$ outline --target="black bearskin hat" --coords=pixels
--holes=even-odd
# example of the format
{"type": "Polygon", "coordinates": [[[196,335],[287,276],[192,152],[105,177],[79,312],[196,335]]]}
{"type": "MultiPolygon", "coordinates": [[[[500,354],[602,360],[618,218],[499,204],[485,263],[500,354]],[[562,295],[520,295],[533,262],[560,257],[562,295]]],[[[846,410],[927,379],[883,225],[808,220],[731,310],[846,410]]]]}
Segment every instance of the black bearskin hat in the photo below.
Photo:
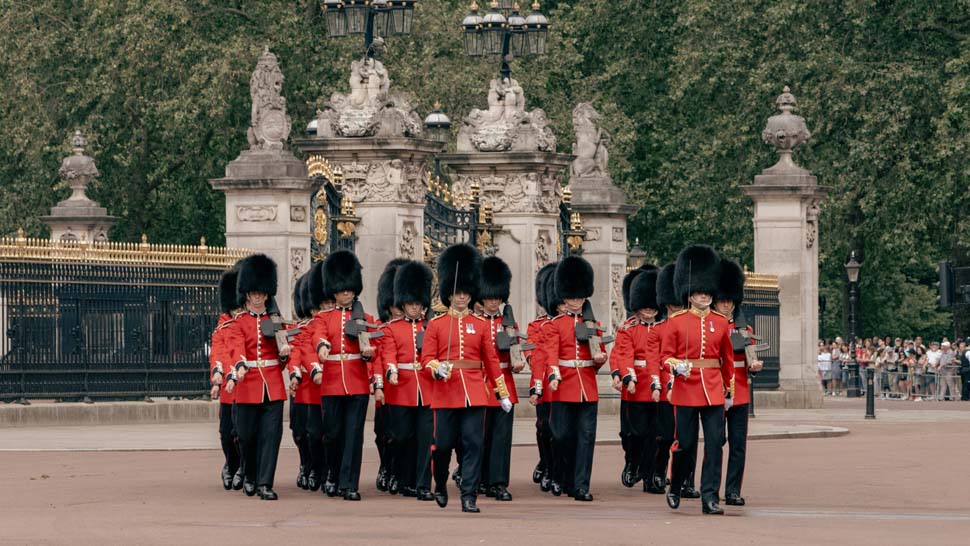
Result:
{"type": "Polygon", "coordinates": [[[302,276],[303,282],[301,288],[301,296],[305,313],[304,318],[312,318],[315,307],[313,306],[312,291],[311,289],[312,269],[302,276]]]}
{"type": "Polygon", "coordinates": [[[671,263],[664,266],[659,272],[656,284],[657,300],[658,305],[664,306],[669,305],[684,305],[684,301],[678,298],[674,290],[674,286],[673,282],[675,267],[675,263],[671,263]]]}
{"type": "Polygon", "coordinates": [[[308,272],[306,284],[310,295],[309,302],[313,309],[318,309],[325,301],[333,299],[333,294],[327,294],[324,290],[324,268],[325,260],[314,264],[310,271],[308,272]]]}
{"type": "Polygon", "coordinates": [[[431,294],[433,282],[433,273],[429,267],[423,263],[413,260],[409,260],[397,268],[393,283],[394,301],[396,306],[403,309],[404,305],[408,303],[421,303],[427,310],[431,305],[431,294]]]}
{"type": "Polygon", "coordinates": [[[544,289],[546,309],[550,316],[558,316],[558,307],[563,303],[563,299],[559,293],[556,278],[556,273],[558,269],[558,264],[553,264],[557,269],[549,272],[544,279],[544,289]]]}
{"type": "Polygon", "coordinates": [[[547,278],[552,275],[556,267],[556,263],[550,263],[542,267],[538,272],[535,279],[535,294],[537,304],[549,315],[554,315],[555,309],[549,310],[545,286],[547,278]]]}
{"type": "Polygon", "coordinates": [[[512,273],[509,267],[501,258],[494,256],[486,257],[482,262],[481,281],[480,291],[478,295],[478,301],[492,298],[499,299],[503,302],[507,302],[510,296],[510,286],[512,278],[512,273]]]}
{"type": "Polygon", "coordinates": [[[715,299],[723,301],[729,300],[733,301],[737,309],[743,301],[744,297],[744,284],[745,280],[743,270],[739,263],[733,260],[726,259],[722,259],[720,263],[719,284],[715,299]]]}
{"type": "Polygon", "coordinates": [[[390,309],[394,304],[394,284],[395,274],[398,268],[409,260],[403,258],[395,258],[387,264],[378,281],[377,292],[377,311],[381,322],[387,322],[390,318],[390,309]]]}
{"type": "Polygon", "coordinates": [[[635,311],[640,309],[649,308],[661,310],[657,300],[657,285],[658,271],[655,267],[654,269],[644,271],[639,275],[635,277],[631,284],[629,294],[630,310],[635,311]]]}
{"type": "Polygon", "coordinates": [[[220,303],[221,311],[227,314],[239,307],[236,289],[238,275],[238,271],[235,267],[223,273],[219,281],[220,299],[220,303]]]}
{"type": "Polygon", "coordinates": [[[439,296],[443,305],[450,306],[451,296],[456,292],[464,292],[471,295],[471,301],[476,301],[478,297],[482,257],[476,248],[468,244],[463,243],[450,246],[441,253],[438,259],[437,268],[439,287],[439,296]]]}
{"type": "Polygon", "coordinates": [[[686,301],[691,293],[706,293],[712,296],[716,295],[719,283],[720,267],[720,257],[714,249],[706,245],[693,245],[685,248],[678,254],[674,275],[674,284],[675,292],[681,301],[686,301]]]}
{"type": "Polygon", "coordinates": [[[593,285],[594,275],[592,266],[583,258],[576,256],[567,256],[558,265],[555,273],[557,290],[561,299],[582,298],[588,298],[593,295],[594,289],[593,285]]]}
{"type": "Polygon", "coordinates": [[[255,254],[242,259],[237,265],[239,272],[237,280],[237,301],[241,307],[246,302],[246,294],[250,292],[261,292],[275,297],[278,285],[277,276],[277,265],[272,259],[264,254],[255,254]]]}
{"type": "Polygon", "coordinates": [[[632,283],[641,273],[649,271],[658,271],[657,267],[651,264],[645,264],[631,271],[626,274],[622,282],[622,297],[625,310],[629,313],[633,313],[637,308],[630,306],[630,290],[632,283]]]}
{"type": "Polygon", "coordinates": [[[294,287],[292,300],[294,313],[297,319],[307,318],[308,314],[307,303],[304,297],[304,289],[307,276],[303,275],[297,279],[294,287]]]}
{"type": "Polygon", "coordinates": [[[354,292],[355,296],[359,296],[363,289],[361,264],[355,254],[346,250],[339,250],[329,255],[323,263],[323,284],[324,292],[332,297],[335,293],[347,290],[354,292]]]}

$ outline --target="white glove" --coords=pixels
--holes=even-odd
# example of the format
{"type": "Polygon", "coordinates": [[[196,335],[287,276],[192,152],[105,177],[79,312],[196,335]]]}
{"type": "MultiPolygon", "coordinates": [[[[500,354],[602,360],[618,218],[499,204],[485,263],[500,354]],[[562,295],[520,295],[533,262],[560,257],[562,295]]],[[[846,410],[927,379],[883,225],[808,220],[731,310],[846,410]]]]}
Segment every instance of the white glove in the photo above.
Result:
{"type": "Polygon", "coordinates": [[[682,362],[678,362],[674,367],[673,371],[676,376],[686,376],[688,368],[686,363],[682,362]]]}
{"type": "Polygon", "coordinates": [[[727,398],[726,397],[724,406],[726,411],[732,408],[734,403],[734,402],[733,398],[727,398]]]}
{"type": "Polygon", "coordinates": [[[451,363],[445,362],[441,362],[436,371],[434,375],[438,379],[442,380],[446,380],[450,378],[452,366],[451,363]]]}
{"type": "Polygon", "coordinates": [[[507,413],[511,412],[513,405],[509,398],[507,397],[501,399],[500,402],[502,410],[507,413]]]}

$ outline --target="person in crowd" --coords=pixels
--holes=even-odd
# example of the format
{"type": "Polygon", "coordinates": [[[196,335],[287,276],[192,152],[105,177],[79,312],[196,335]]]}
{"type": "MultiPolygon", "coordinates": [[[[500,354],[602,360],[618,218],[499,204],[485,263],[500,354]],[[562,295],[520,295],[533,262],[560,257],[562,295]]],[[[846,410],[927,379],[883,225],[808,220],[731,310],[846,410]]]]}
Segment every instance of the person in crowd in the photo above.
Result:
{"type": "Polygon", "coordinates": [[[942,351],[938,371],[938,400],[955,400],[959,398],[961,394],[957,386],[957,370],[959,366],[959,361],[950,341],[944,341],[941,345],[942,351]]]}
{"type": "Polygon", "coordinates": [[[825,395],[831,395],[831,375],[832,355],[825,343],[820,343],[818,351],[818,370],[823,389],[825,395]]]}

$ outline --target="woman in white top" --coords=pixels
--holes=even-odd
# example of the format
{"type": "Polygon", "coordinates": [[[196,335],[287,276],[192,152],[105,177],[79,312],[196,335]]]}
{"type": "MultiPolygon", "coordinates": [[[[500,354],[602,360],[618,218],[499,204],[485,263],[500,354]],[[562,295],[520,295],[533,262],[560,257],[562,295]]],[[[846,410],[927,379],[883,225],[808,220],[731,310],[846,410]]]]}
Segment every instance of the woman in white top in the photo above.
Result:
{"type": "Polygon", "coordinates": [[[826,395],[830,394],[830,390],[829,386],[832,378],[831,374],[832,356],[827,347],[824,344],[819,347],[818,360],[818,369],[823,388],[826,395]]]}

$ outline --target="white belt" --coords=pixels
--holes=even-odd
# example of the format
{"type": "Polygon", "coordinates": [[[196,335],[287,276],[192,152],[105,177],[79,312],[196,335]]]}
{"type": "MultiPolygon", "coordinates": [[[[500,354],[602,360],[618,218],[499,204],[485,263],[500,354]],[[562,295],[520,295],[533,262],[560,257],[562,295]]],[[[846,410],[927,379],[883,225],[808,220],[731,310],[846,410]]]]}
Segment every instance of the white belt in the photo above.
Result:
{"type": "Polygon", "coordinates": [[[743,368],[746,366],[746,362],[744,361],[735,361],[734,363],[734,367],[737,368],[743,368]]]}
{"type": "Polygon", "coordinates": [[[500,363],[500,369],[508,369],[510,368],[510,364],[508,363],[500,363]]]}
{"type": "Polygon", "coordinates": [[[355,353],[351,354],[344,354],[328,355],[326,359],[328,361],[339,361],[354,360],[358,360],[362,358],[359,353],[355,353]]]}
{"type": "Polygon", "coordinates": [[[559,360],[557,365],[561,367],[572,368],[576,368],[591,367],[596,366],[592,360],[559,360]]]}
{"type": "Polygon", "coordinates": [[[397,365],[399,370],[416,370],[420,371],[421,365],[418,361],[413,363],[401,363],[397,365]]]}
{"type": "Polygon", "coordinates": [[[633,363],[635,367],[646,367],[646,361],[644,360],[634,360],[634,363],[633,363]]]}
{"type": "Polygon", "coordinates": [[[244,361],[244,365],[248,368],[264,368],[271,367],[279,365],[279,361],[275,359],[270,360],[248,360],[244,361]]]}

